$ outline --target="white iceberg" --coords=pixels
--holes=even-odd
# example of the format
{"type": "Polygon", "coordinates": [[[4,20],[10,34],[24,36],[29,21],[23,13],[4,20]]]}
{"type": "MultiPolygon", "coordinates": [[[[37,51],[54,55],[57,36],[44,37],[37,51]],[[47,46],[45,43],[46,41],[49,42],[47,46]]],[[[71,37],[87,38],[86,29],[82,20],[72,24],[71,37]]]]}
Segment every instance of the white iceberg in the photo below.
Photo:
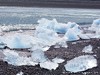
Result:
{"type": "Polygon", "coordinates": [[[87,46],[85,46],[83,50],[82,51],[82,52],[89,53],[93,53],[92,49],[94,48],[90,45],[87,46]]]}
{"type": "Polygon", "coordinates": [[[45,28],[55,31],[55,32],[64,33],[67,31],[67,24],[63,23],[58,23],[56,19],[50,20],[43,18],[40,20],[38,20],[39,26],[45,28]]]}
{"type": "Polygon", "coordinates": [[[73,73],[84,71],[92,68],[97,67],[97,60],[91,55],[83,55],[85,56],[80,56],[73,59],[67,62],[67,64],[65,66],[66,71],[75,72],[73,73]]]}
{"type": "Polygon", "coordinates": [[[59,65],[56,63],[49,61],[45,61],[47,62],[40,63],[40,67],[43,68],[50,70],[55,70],[59,65]]]}
{"type": "Polygon", "coordinates": [[[41,50],[43,49],[37,49],[33,51],[31,56],[32,60],[33,61],[38,63],[42,63],[48,60],[43,51],[41,50]]]}

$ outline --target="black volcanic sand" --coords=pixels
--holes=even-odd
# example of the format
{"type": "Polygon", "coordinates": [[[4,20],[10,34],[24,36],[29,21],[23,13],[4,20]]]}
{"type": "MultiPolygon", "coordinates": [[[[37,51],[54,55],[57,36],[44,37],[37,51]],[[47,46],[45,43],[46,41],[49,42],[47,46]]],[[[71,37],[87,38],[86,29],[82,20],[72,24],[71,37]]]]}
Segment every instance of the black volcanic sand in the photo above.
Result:
{"type": "Polygon", "coordinates": [[[68,42],[68,46],[67,50],[66,48],[54,48],[54,46],[53,46],[47,51],[45,53],[49,59],[56,58],[54,57],[59,57],[65,59],[65,62],[64,62],[58,65],[60,66],[55,70],[52,70],[50,71],[46,69],[40,68],[40,67],[39,65],[35,66],[16,66],[10,65],[6,62],[0,61],[0,75],[15,75],[21,71],[25,74],[23,75],[100,75],[100,39],[93,39],[89,40],[82,40],[76,41],[76,45],[75,42],[68,42]],[[79,56],[81,55],[98,55],[94,58],[96,58],[98,62],[98,66],[95,68],[93,68],[89,70],[83,71],[85,72],[73,73],[65,71],[64,65],[65,65],[67,61],[79,56]],[[91,54],[87,54],[82,52],[82,49],[86,46],[91,44],[93,47],[93,52],[95,53],[91,54]]]}

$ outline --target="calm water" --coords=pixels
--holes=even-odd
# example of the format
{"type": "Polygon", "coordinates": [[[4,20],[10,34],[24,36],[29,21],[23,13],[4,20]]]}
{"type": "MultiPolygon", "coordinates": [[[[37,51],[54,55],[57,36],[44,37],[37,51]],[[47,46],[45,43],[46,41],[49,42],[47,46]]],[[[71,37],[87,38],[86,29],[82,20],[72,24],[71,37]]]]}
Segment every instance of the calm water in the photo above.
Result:
{"type": "Polygon", "coordinates": [[[28,7],[0,7],[0,24],[3,25],[3,24],[7,25],[12,24],[12,25],[19,24],[37,24],[37,20],[42,19],[40,18],[44,18],[51,19],[56,18],[58,22],[61,22],[66,23],[70,21],[75,22],[82,25],[87,24],[91,24],[94,19],[100,18],[100,10],[98,9],[78,9],[74,8],[76,9],[72,8],[74,9],[70,8],[34,8],[30,7],[32,8],[28,7]]]}

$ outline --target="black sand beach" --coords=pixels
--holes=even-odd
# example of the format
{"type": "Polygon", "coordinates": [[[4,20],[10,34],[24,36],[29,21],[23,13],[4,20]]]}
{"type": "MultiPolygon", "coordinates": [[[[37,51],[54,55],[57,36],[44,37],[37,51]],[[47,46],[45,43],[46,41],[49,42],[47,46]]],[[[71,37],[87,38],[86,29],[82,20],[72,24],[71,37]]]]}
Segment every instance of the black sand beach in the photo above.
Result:
{"type": "Polygon", "coordinates": [[[68,42],[68,46],[70,46],[66,49],[67,48],[59,48],[55,49],[53,45],[48,51],[45,52],[45,53],[48,57],[50,59],[57,57],[64,58],[65,60],[65,62],[60,64],[60,65],[56,70],[52,70],[50,71],[46,69],[40,68],[40,67],[39,65],[35,66],[16,66],[10,65],[6,62],[2,61],[0,61],[0,75],[15,75],[21,71],[25,74],[23,75],[100,75],[100,39],[91,39],[89,40],[80,40],[73,44],[73,42],[68,42]],[[98,65],[96,68],[93,68],[89,70],[83,71],[85,72],[73,73],[65,71],[64,65],[65,65],[67,61],[79,56],[81,55],[98,55],[94,57],[97,59],[98,65]],[[93,52],[95,53],[91,54],[87,54],[82,52],[82,49],[86,46],[91,44],[93,47],[93,52]]]}

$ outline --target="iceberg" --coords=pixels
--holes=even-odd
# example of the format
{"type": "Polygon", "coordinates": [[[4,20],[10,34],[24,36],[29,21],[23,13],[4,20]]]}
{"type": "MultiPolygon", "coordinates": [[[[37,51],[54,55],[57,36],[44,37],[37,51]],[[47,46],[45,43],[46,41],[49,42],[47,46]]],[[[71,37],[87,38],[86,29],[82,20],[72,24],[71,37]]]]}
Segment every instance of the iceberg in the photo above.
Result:
{"type": "Polygon", "coordinates": [[[50,20],[43,18],[40,20],[38,20],[39,26],[40,27],[49,29],[59,33],[65,33],[67,30],[67,24],[63,23],[58,23],[56,19],[50,20]]]}
{"type": "Polygon", "coordinates": [[[79,25],[73,22],[72,23],[70,22],[67,24],[69,25],[68,30],[65,34],[64,36],[67,40],[68,41],[75,41],[80,39],[79,35],[80,36],[82,37],[80,38],[88,38],[85,36],[83,37],[83,31],[79,25]]]}
{"type": "Polygon", "coordinates": [[[80,56],[73,59],[67,62],[67,64],[65,66],[66,71],[75,72],[73,73],[84,71],[92,68],[97,67],[97,60],[93,57],[95,56],[89,55],[82,55],[84,56],[80,56]]]}
{"type": "Polygon", "coordinates": [[[93,53],[92,49],[94,48],[90,45],[86,46],[85,46],[82,51],[82,52],[89,53],[93,53]]]}

